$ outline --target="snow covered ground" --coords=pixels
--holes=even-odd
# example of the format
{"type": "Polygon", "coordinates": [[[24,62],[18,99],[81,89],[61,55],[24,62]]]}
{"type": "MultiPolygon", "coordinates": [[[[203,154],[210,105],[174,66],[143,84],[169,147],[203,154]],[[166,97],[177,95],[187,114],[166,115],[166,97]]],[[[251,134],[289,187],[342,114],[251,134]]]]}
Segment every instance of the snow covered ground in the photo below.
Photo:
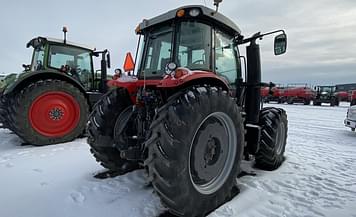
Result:
{"type": "MultiPolygon", "coordinates": [[[[318,107],[299,105],[276,105],[287,109],[289,121],[289,133],[286,154],[287,160],[279,170],[271,172],[265,172],[253,168],[251,162],[243,162],[243,170],[256,172],[257,176],[245,176],[237,180],[241,193],[232,200],[210,214],[210,217],[224,217],[228,216],[265,217],[279,216],[294,217],[320,217],[324,216],[333,217],[356,217],[356,133],[352,132],[347,128],[343,124],[348,104],[343,104],[339,107],[332,107],[326,106],[318,107]]],[[[164,211],[159,199],[147,185],[143,171],[136,171],[120,177],[102,180],[94,179],[92,175],[103,170],[92,157],[85,139],[79,139],[69,143],[43,147],[21,146],[22,141],[8,130],[0,129],[0,217],[139,217],[150,217],[157,216],[164,211]]]]}

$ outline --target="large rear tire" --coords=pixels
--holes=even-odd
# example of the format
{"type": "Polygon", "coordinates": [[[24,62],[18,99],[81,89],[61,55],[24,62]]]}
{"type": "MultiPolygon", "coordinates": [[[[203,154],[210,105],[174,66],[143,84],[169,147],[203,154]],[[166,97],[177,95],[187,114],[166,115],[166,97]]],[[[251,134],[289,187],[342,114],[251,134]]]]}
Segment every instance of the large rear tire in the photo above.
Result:
{"type": "Polygon", "coordinates": [[[287,138],[288,124],[286,112],[282,109],[276,108],[263,108],[261,111],[260,116],[261,136],[260,148],[255,157],[257,167],[262,169],[271,171],[276,169],[283,163],[284,159],[284,155],[287,138]]]}
{"type": "Polygon", "coordinates": [[[60,143],[71,141],[81,135],[85,128],[89,111],[89,108],[87,100],[82,92],[70,83],[60,80],[47,79],[37,81],[28,85],[14,95],[10,100],[8,114],[8,118],[9,128],[26,142],[35,145],[44,145],[60,143]]]}
{"type": "Polygon", "coordinates": [[[88,137],[87,141],[91,148],[90,150],[97,161],[104,167],[112,171],[120,173],[125,173],[134,170],[138,168],[138,164],[134,162],[125,160],[121,158],[119,150],[114,147],[115,143],[114,138],[115,123],[120,114],[128,107],[132,105],[127,90],[122,88],[118,88],[110,91],[103,96],[95,105],[92,112],[89,117],[87,128],[88,137]]]}
{"type": "Polygon", "coordinates": [[[148,152],[148,157],[144,164],[147,166],[148,174],[156,193],[160,196],[161,200],[171,213],[180,216],[204,216],[225,202],[230,199],[235,180],[239,174],[244,142],[244,130],[240,111],[235,102],[226,92],[213,87],[197,87],[184,91],[170,98],[166,104],[158,110],[156,118],[151,125],[152,134],[146,145],[148,152]]]}

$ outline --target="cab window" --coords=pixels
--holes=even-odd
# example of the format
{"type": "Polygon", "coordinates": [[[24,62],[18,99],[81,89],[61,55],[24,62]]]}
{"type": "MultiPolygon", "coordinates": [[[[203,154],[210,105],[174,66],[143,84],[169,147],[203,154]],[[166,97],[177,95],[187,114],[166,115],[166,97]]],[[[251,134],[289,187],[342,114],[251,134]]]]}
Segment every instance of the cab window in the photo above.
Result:
{"type": "Polygon", "coordinates": [[[178,52],[176,61],[179,66],[188,68],[192,70],[209,70],[211,65],[210,62],[211,36],[211,27],[205,24],[194,21],[185,21],[180,24],[178,44],[178,52]]]}
{"type": "Polygon", "coordinates": [[[160,28],[151,32],[148,39],[148,43],[144,60],[144,65],[143,69],[146,77],[151,77],[162,76],[165,71],[165,66],[170,62],[171,58],[172,48],[172,44],[173,30],[171,26],[164,26],[160,28]]]}
{"type": "Polygon", "coordinates": [[[91,71],[92,66],[91,59],[91,55],[90,51],[84,49],[66,46],[51,45],[49,51],[49,56],[48,63],[49,67],[57,69],[79,81],[84,86],[88,89],[90,85],[91,71]]]}
{"type": "Polygon", "coordinates": [[[226,79],[230,84],[234,84],[238,76],[241,76],[241,72],[238,54],[237,46],[234,45],[233,41],[233,37],[219,31],[216,31],[215,34],[215,70],[218,74],[226,79]]]}
{"type": "Polygon", "coordinates": [[[34,52],[33,61],[31,65],[31,69],[32,71],[43,70],[44,68],[44,54],[45,48],[42,44],[42,46],[39,46],[35,47],[34,52]]]}

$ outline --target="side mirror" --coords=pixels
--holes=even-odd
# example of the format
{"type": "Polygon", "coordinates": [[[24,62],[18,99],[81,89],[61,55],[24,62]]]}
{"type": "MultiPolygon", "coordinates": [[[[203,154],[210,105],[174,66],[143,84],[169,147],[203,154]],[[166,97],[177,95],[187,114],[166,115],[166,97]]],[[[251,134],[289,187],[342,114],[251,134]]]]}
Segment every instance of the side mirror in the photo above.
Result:
{"type": "Polygon", "coordinates": [[[126,55],[123,68],[125,72],[133,71],[135,66],[135,65],[134,61],[130,52],[129,51],[126,55]]]}
{"type": "Polygon", "coordinates": [[[286,52],[287,44],[287,37],[285,33],[278,35],[275,37],[274,44],[274,54],[276,55],[280,55],[285,53],[286,52]]]}
{"type": "Polygon", "coordinates": [[[29,71],[30,69],[30,65],[24,64],[22,64],[22,68],[23,67],[25,71],[29,71]]]}

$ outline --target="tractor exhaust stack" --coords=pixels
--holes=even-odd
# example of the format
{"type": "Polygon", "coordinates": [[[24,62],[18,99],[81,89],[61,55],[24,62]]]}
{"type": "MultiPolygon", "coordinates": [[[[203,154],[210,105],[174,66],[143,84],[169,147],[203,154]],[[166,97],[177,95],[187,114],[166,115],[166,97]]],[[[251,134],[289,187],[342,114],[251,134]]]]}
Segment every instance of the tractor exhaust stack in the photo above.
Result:
{"type": "Polygon", "coordinates": [[[66,37],[67,31],[68,33],[67,27],[64,26],[62,30],[64,34],[64,44],[66,44],[66,37]]]}

